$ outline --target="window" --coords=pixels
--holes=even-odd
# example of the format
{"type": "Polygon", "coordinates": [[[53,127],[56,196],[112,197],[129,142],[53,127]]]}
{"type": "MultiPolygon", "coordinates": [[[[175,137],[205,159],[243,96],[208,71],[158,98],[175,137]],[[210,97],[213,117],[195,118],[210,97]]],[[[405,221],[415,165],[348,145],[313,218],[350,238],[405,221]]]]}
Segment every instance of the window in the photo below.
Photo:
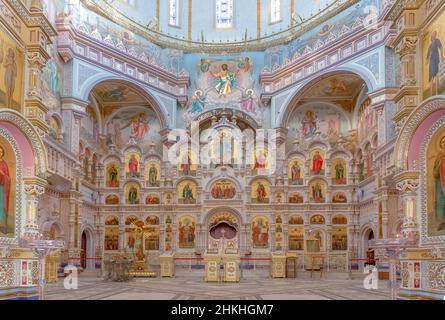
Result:
{"type": "Polygon", "coordinates": [[[281,5],[280,0],[271,0],[271,15],[270,22],[273,23],[277,22],[281,20],[281,5]]]}
{"type": "Polygon", "coordinates": [[[233,27],[233,0],[216,0],[216,27],[219,28],[229,28],[233,27]]]}
{"type": "Polygon", "coordinates": [[[179,0],[170,0],[169,5],[169,24],[173,26],[179,26],[179,0]]]}

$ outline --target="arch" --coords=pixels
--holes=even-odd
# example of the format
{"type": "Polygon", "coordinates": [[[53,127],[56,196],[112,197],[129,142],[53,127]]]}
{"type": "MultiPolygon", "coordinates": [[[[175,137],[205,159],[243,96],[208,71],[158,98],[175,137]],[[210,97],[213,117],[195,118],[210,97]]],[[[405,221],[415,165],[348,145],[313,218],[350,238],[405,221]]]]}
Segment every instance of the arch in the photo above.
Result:
{"type": "Polygon", "coordinates": [[[107,165],[113,162],[117,162],[120,165],[124,164],[122,162],[122,158],[115,154],[108,154],[103,158],[101,159],[101,163],[106,166],[107,165]]]}
{"type": "MultiPolygon", "coordinates": [[[[84,265],[87,269],[94,269],[95,260],[90,258],[94,258],[95,249],[94,251],[95,237],[94,228],[88,223],[82,225],[80,234],[81,236],[81,249],[85,250],[81,256],[81,258],[85,258],[86,259],[84,265]],[[85,247],[83,247],[84,236],[85,234],[85,247]]],[[[81,262],[82,264],[82,259],[81,262]]]]}
{"type": "Polygon", "coordinates": [[[145,155],[143,154],[141,158],[141,163],[142,161],[145,165],[148,161],[150,161],[154,159],[159,162],[160,166],[162,162],[162,158],[158,154],[154,154],[150,153],[145,155]]]}
{"type": "Polygon", "coordinates": [[[228,212],[234,214],[237,218],[239,222],[239,227],[241,227],[245,222],[242,216],[239,211],[233,208],[226,206],[220,206],[222,207],[217,207],[212,209],[207,212],[207,214],[203,215],[201,224],[208,226],[210,219],[213,215],[218,213],[221,212],[228,212]]]}
{"type": "MultiPolygon", "coordinates": [[[[42,233],[43,235],[47,235],[51,233],[51,229],[55,226],[57,227],[58,233],[59,233],[57,238],[63,238],[65,237],[65,233],[63,227],[59,221],[55,220],[50,220],[52,221],[47,221],[43,223],[41,227],[42,233]]],[[[56,239],[51,239],[54,240],[58,240],[56,239]]]]}
{"type": "Polygon", "coordinates": [[[142,160],[143,152],[140,146],[138,145],[130,145],[122,149],[122,154],[126,155],[128,153],[139,153],[139,154],[142,160]]]}
{"type": "Polygon", "coordinates": [[[301,151],[295,150],[293,150],[289,152],[286,155],[287,162],[289,162],[295,159],[299,159],[306,162],[307,158],[306,154],[301,151]]]}
{"type": "Polygon", "coordinates": [[[33,153],[35,157],[23,157],[23,167],[32,167],[32,171],[37,176],[41,177],[47,172],[48,164],[46,149],[41,138],[33,125],[17,111],[10,109],[0,109],[0,122],[7,122],[8,125],[3,124],[2,126],[9,131],[15,136],[17,133],[17,137],[23,136],[26,138],[28,145],[24,146],[19,140],[18,143],[22,148],[25,147],[30,149],[33,153]]]}
{"type": "Polygon", "coordinates": [[[63,133],[63,120],[61,116],[58,112],[54,111],[51,111],[47,113],[46,116],[47,121],[49,121],[49,119],[53,118],[56,122],[60,131],[60,133],[63,133]]]}
{"type": "Polygon", "coordinates": [[[96,114],[97,120],[97,124],[99,127],[99,132],[102,134],[104,134],[104,128],[102,120],[103,120],[101,116],[100,117],[101,113],[96,98],[93,96],[91,92],[90,92],[88,100],[90,102],[89,106],[90,105],[96,114]]]}
{"type": "Polygon", "coordinates": [[[329,147],[326,142],[316,139],[309,143],[307,148],[309,152],[311,152],[316,149],[320,149],[325,153],[325,157],[329,149],[329,147]]]}
{"type": "Polygon", "coordinates": [[[361,227],[359,235],[359,258],[366,258],[367,254],[367,250],[369,249],[369,245],[368,243],[371,233],[375,236],[376,235],[375,231],[373,227],[369,222],[361,227]]]}
{"type": "Polygon", "coordinates": [[[328,179],[323,175],[314,175],[316,176],[312,176],[307,180],[307,184],[309,185],[316,180],[322,180],[325,184],[326,182],[326,186],[330,185],[329,184],[328,179]]]}
{"type": "MultiPolygon", "coordinates": [[[[439,95],[427,99],[416,108],[408,117],[401,129],[394,147],[395,161],[396,168],[402,171],[409,170],[410,163],[409,154],[416,154],[416,152],[410,152],[411,142],[419,128],[419,127],[423,125],[431,127],[436,120],[442,117],[445,117],[445,95],[439,95]]],[[[416,141],[417,148],[420,148],[421,143],[420,141],[416,141]]],[[[419,157],[420,152],[417,152],[417,157],[419,157]]],[[[421,139],[420,134],[418,139],[421,139]]]]}
{"type": "MultiPolygon", "coordinates": [[[[298,101],[300,95],[304,93],[306,90],[319,81],[323,79],[336,74],[347,73],[351,73],[361,78],[366,84],[368,88],[368,92],[374,92],[377,88],[377,83],[374,77],[370,71],[363,67],[357,66],[352,67],[344,66],[335,66],[335,70],[327,70],[320,74],[316,74],[311,77],[302,83],[298,85],[288,97],[282,105],[277,121],[277,127],[281,127],[288,128],[289,119],[295,109],[295,102],[298,101]]],[[[350,119],[349,115],[347,119],[350,119]]],[[[351,126],[351,120],[350,123],[351,126]]]]}
{"type": "Polygon", "coordinates": [[[255,183],[255,181],[262,180],[266,180],[269,184],[271,188],[273,185],[273,183],[271,179],[271,178],[268,177],[263,175],[258,175],[251,179],[248,185],[250,187],[252,187],[253,183],[255,183]]]}
{"type": "Polygon", "coordinates": [[[196,178],[188,176],[185,176],[180,178],[176,180],[175,188],[177,189],[180,183],[187,180],[192,181],[198,188],[199,186],[199,184],[197,180],[196,179],[196,178]]]}
{"type": "Polygon", "coordinates": [[[149,92],[147,88],[133,82],[128,79],[123,79],[122,76],[116,76],[109,74],[101,73],[97,75],[90,78],[84,82],[82,86],[79,90],[80,99],[84,101],[88,101],[89,96],[95,87],[105,82],[115,82],[124,85],[128,86],[137,93],[146,99],[150,104],[158,118],[160,122],[161,126],[161,130],[169,128],[169,120],[170,114],[160,102],[153,94],[149,92]]]}
{"type": "Polygon", "coordinates": [[[342,149],[335,148],[330,150],[326,153],[326,158],[331,160],[342,159],[346,161],[346,162],[350,161],[353,157],[352,153],[350,151],[342,149]]]}

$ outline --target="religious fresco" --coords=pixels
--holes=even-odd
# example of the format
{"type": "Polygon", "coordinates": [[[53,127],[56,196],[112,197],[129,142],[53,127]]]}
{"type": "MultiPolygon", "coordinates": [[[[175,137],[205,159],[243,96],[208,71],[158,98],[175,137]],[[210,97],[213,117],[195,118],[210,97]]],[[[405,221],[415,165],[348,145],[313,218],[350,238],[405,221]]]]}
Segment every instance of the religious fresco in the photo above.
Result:
{"type": "Polygon", "coordinates": [[[197,199],[197,187],[196,183],[190,180],[184,180],[179,183],[177,188],[178,196],[178,203],[181,204],[195,204],[197,199]]]}
{"type": "Polygon", "coordinates": [[[424,35],[422,43],[423,79],[423,100],[434,95],[445,94],[445,48],[444,50],[445,42],[445,11],[434,20],[434,22],[424,31],[424,35]]]}
{"type": "Polygon", "coordinates": [[[308,241],[306,243],[308,253],[309,252],[316,252],[325,251],[325,235],[323,231],[319,230],[313,230],[313,231],[309,233],[308,241]]]}
{"type": "Polygon", "coordinates": [[[303,218],[299,215],[292,215],[289,220],[288,223],[290,225],[295,225],[304,224],[304,222],[303,218]]]}
{"type": "MultiPolygon", "coordinates": [[[[302,146],[306,145],[311,141],[317,138],[327,142],[332,146],[336,144],[339,138],[348,134],[349,126],[349,122],[345,115],[336,108],[326,105],[314,105],[310,104],[296,108],[290,117],[289,124],[289,137],[293,137],[296,139],[301,140],[302,146]]],[[[317,96],[317,93],[310,92],[312,96],[317,96]]]]}
{"type": "Polygon", "coordinates": [[[22,107],[23,83],[24,61],[24,54],[18,49],[16,44],[8,35],[8,33],[0,29],[0,102],[0,106],[16,110],[20,112],[22,107]]]}
{"type": "Polygon", "coordinates": [[[4,139],[0,137],[0,237],[14,237],[15,229],[15,219],[16,215],[15,211],[16,203],[16,169],[17,171],[15,153],[10,144],[4,139]]]}
{"type": "Polygon", "coordinates": [[[196,227],[195,220],[193,217],[189,216],[183,216],[179,218],[178,225],[178,244],[179,248],[187,248],[187,249],[196,247],[195,246],[195,231],[196,227]]]}
{"type": "Polygon", "coordinates": [[[116,195],[108,195],[105,199],[105,204],[110,205],[115,205],[119,204],[119,197],[116,195]]]}
{"type": "Polygon", "coordinates": [[[133,183],[127,183],[125,186],[124,191],[125,189],[125,194],[126,204],[138,204],[140,203],[141,191],[140,185],[137,183],[131,182],[133,183]]]}
{"type": "Polygon", "coordinates": [[[115,251],[119,249],[119,227],[105,227],[104,230],[104,250],[107,251],[115,251]]]}
{"type": "Polygon", "coordinates": [[[268,248],[269,246],[269,221],[267,217],[263,216],[257,216],[253,218],[251,226],[252,230],[251,229],[252,239],[252,244],[253,248],[268,248]]]}
{"type": "Polygon", "coordinates": [[[325,153],[323,150],[319,149],[315,149],[311,151],[309,155],[310,159],[310,171],[311,175],[324,175],[325,173],[325,153]]]}
{"type": "Polygon", "coordinates": [[[113,227],[105,227],[104,230],[104,250],[107,251],[114,251],[118,250],[119,242],[119,228],[113,227]]]}
{"type": "Polygon", "coordinates": [[[211,194],[214,199],[222,199],[226,200],[235,198],[236,192],[236,188],[234,183],[228,180],[219,180],[213,184],[211,190],[211,194]]]}
{"type": "Polygon", "coordinates": [[[125,156],[125,167],[126,177],[129,178],[140,178],[141,172],[141,155],[137,152],[127,152],[125,156]]]}
{"type": "Polygon", "coordinates": [[[346,217],[343,215],[337,215],[332,218],[332,224],[347,224],[347,217],[346,217]]]}
{"type": "Polygon", "coordinates": [[[428,236],[440,236],[445,235],[445,128],[441,127],[434,135],[427,149],[427,165],[427,211],[428,217],[427,222],[428,236]]]}
{"type": "Polygon", "coordinates": [[[145,251],[154,250],[159,250],[159,234],[160,236],[159,227],[160,222],[159,217],[153,215],[149,215],[145,220],[146,227],[145,225],[144,229],[144,247],[145,251]]]}
{"type": "Polygon", "coordinates": [[[335,227],[337,228],[332,228],[332,235],[331,233],[332,239],[331,243],[332,245],[332,250],[347,250],[347,228],[345,227],[339,228],[335,227]]]}
{"type": "Polygon", "coordinates": [[[325,181],[320,179],[317,179],[312,181],[309,185],[310,191],[309,193],[310,197],[310,201],[316,203],[324,203],[326,200],[326,193],[327,187],[325,181]]]}
{"type": "Polygon", "coordinates": [[[146,182],[146,186],[149,187],[158,187],[160,186],[161,174],[160,166],[159,162],[155,161],[157,162],[150,162],[146,164],[145,168],[146,174],[145,172],[146,182]]]}
{"type": "Polygon", "coordinates": [[[325,218],[321,215],[313,215],[310,219],[310,224],[325,224],[325,218]]]}
{"type": "Polygon", "coordinates": [[[304,202],[304,198],[302,194],[298,193],[293,193],[289,195],[289,197],[288,202],[292,204],[300,204],[304,202]]]}
{"type": "Polygon", "coordinates": [[[160,220],[159,217],[158,217],[154,215],[152,215],[148,216],[145,220],[145,223],[148,225],[158,225],[160,224],[160,220]]]}
{"type": "Polygon", "coordinates": [[[230,108],[243,111],[250,114],[253,117],[261,117],[262,113],[260,109],[260,101],[255,91],[255,80],[252,73],[253,69],[253,62],[251,58],[247,57],[241,57],[222,60],[207,58],[200,58],[197,65],[197,77],[195,81],[195,90],[189,105],[188,111],[184,116],[186,121],[189,121],[198,114],[211,109],[220,108],[230,108]]]}
{"type": "Polygon", "coordinates": [[[138,221],[135,225],[131,225],[125,228],[126,242],[126,251],[132,252],[137,261],[143,261],[145,257],[144,250],[144,235],[142,227],[143,227],[143,221],[138,221]]]}
{"type": "Polygon", "coordinates": [[[346,203],[347,201],[347,196],[342,192],[336,192],[332,197],[332,202],[335,203],[346,203]]]}
{"type": "Polygon", "coordinates": [[[155,251],[159,250],[159,245],[160,247],[159,240],[159,227],[144,227],[144,251],[146,252],[151,250],[155,250],[155,251]]]}
{"type": "Polygon", "coordinates": [[[160,199],[158,195],[149,195],[146,197],[145,204],[152,205],[160,204],[160,199]]]}
{"type": "Polygon", "coordinates": [[[146,252],[152,250],[159,250],[159,218],[155,216],[150,216],[146,218],[145,222],[140,220],[136,216],[131,216],[126,218],[125,225],[125,250],[134,254],[136,259],[140,261],[144,260],[146,252]]]}
{"type": "Polygon", "coordinates": [[[300,159],[293,159],[289,162],[288,169],[288,175],[289,185],[303,185],[304,181],[304,161],[300,159]]]}
{"type": "Polygon", "coordinates": [[[304,250],[304,228],[302,227],[289,227],[288,230],[288,249],[291,250],[301,251],[304,250]]]}
{"type": "Polygon", "coordinates": [[[346,184],[346,170],[347,166],[346,165],[346,161],[343,159],[336,159],[332,161],[331,162],[331,173],[332,183],[338,185],[342,185],[346,184]]]}
{"type": "Polygon", "coordinates": [[[254,203],[269,203],[270,199],[270,184],[267,180],[263,179],[258,179],[253,182],[251,186],[251,202],[254,203]]]}
{"type": "Polygon", "coordinates": [[[107,119],[105,127],[106,135],[106,143],[109,147],[112,145],[116,146],[118,149],[122,149],[126,144],[137,144],[142,150],[145,153],[149,152],[151,145],[155,144],[156,148],[160,149],[160,137],[159,133],[160,129],[160,123],[156,116],[155,112],[150,107],[130,107],[114,113],[107,119]]]}
{"type": "Polygon", "coordinates": [[[116,163],[111,163],[107,165],[106,170],[106,186],[110,188],[114,188],[119,187],[119,181],[120,177],[119,170],[119,165],[116,163]]]}

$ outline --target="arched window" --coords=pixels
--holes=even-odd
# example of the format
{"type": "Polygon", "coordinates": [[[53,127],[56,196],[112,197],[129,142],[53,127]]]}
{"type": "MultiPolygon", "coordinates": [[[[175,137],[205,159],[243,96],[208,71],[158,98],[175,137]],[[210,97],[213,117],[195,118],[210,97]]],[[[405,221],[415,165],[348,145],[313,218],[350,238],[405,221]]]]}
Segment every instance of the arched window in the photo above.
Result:
{"type": "Polygon", "coordinates": [[[179,26],[179,0],[169,0],[169,24],[173,26],[179,26]]]}
{"type": "Polygon", "coordinates": [[[270,0],[270,22],[273,23],[277,22],[281,20],[281,1],[279,0],[270,0]]]}
{"type": "Polygon", "coordinates": [[[233,27],[233,13],[234,11],[233,0],[216,0],[216,27],[219,28],[229,28],[233,27]]]}

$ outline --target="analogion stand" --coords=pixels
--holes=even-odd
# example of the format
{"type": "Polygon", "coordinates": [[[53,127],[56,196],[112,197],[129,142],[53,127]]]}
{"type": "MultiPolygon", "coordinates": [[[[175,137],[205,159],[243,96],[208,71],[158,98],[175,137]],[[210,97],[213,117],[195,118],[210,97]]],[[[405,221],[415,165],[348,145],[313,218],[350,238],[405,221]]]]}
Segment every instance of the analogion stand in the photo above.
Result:
{"type": "Polygon", "coordinates": [[[175,258],[174,254],[164,254],[166,255],[162,255],[158,258],[160,259],[161,273],[161,277],[174,277],[175,273],[175,262],[174,258],[175,258]]]}

